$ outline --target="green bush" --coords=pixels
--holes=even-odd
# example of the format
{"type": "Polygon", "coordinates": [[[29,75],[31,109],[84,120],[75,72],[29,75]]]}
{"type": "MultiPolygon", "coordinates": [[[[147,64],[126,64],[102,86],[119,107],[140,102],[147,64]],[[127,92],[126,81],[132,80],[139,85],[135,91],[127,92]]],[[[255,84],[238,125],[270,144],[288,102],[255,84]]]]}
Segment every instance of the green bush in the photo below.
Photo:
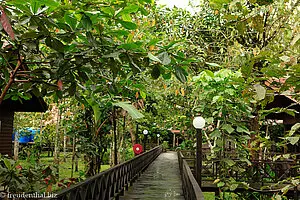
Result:
{"type": "Polygon", "coordinates": [[[163,141],[162,146],[161,144],[163,151],[166,151],[169,147],[168,141],[163,141]]]}

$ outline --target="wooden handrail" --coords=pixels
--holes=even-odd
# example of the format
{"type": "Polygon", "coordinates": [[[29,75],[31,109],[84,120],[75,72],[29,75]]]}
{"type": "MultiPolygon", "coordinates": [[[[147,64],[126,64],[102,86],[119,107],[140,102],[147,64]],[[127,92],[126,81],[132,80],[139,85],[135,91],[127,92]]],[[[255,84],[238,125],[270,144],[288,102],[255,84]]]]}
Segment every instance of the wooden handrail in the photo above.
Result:
{"type": "Polygon", "coordinates": [[[182,184],[183,192],[186,200],[204,200],[204,196],[202,191],[192,173],[190,168],[187,163],[181,151],[178,151],[178,156],[180,171],[181,172],[182,184]]]}
{"type": "Polygon", "coordinates": [[[59,200],[74,200],[91,199],[108,200],[112,199],[117,198],[123,193],[125,188],[127,189],[130,184],[140,175],[142,171],[146,169],[149,164],[150,164],[158,157],[162,150],[161,147],[155,147],[155,148],[121,164],[115,166],[92,177],[86,179],[86,180],[68,188],[62,190],[58,193],[54,199],[59,200]]]}

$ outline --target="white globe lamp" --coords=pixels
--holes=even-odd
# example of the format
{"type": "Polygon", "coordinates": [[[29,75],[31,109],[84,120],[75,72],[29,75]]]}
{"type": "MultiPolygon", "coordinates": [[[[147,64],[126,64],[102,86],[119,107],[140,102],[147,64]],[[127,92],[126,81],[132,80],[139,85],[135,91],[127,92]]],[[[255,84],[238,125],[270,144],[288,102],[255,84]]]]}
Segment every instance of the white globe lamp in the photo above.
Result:
{"type": "Polygon", "coordinates": [[[195,117],[193,120],[193,124],[194,128],[199,129],[201,129],[205,127],[205,119],[203,117],[199,116],[195,117]]]}

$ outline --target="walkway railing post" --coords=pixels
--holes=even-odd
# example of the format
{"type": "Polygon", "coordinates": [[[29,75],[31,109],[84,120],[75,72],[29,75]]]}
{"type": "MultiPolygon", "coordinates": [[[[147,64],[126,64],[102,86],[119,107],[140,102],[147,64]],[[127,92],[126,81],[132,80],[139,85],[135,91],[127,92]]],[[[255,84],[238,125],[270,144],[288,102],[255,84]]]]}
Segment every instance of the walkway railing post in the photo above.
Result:
{"type": "Polygon", "coordinates": [[[197,143],[196,160],[196,178],[198,183],[201,189],[202,183],[201,185],[202,181],[202,174],[201,176],[202,168],[202,156],[203,158],[202,153],[202,133],[200,129],[197,129],[197,136],[196,134],[197,139],[197,143]]]}

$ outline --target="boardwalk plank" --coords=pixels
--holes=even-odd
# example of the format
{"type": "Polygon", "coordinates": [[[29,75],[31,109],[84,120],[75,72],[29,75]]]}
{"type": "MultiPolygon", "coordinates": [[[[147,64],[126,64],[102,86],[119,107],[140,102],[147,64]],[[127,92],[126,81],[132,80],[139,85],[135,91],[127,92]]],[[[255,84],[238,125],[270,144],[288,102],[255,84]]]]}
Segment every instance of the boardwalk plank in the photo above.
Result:
{"type": "Polygon", "coordinates": [[[125,195],[120,197],[120,200],[136,200],[140,199],[145,200],[150,200],[154,199],[156,200],[165,199],[172,200],[170,199],[177,200],[184,200],[182,189],[182,185],[180,177],[180,173],[178,163],[177,152],[167,152],[161,154],[146,170],[129,189],[128,191],[125,191],[125,195]]]}

